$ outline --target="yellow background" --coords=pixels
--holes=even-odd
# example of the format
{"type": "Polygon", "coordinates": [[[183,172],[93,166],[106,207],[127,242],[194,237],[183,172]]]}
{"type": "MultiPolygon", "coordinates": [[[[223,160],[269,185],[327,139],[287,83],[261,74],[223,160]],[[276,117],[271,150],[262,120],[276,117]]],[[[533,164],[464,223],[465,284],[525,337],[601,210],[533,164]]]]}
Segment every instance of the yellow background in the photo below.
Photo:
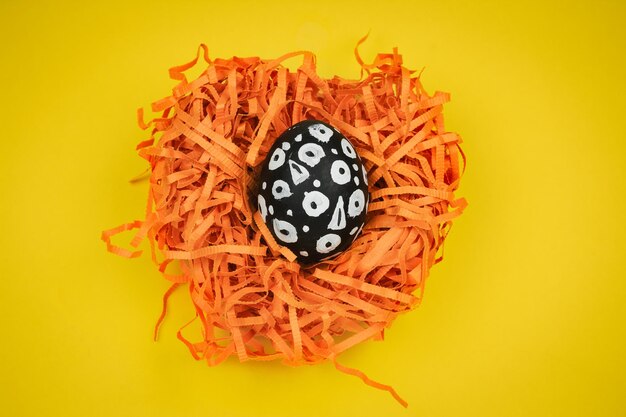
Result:
{"type": "Polygon", "coordinates": [[[13,416],[481,416],[619,416],[626,414],[624,213],[626,209],[624,173],[626,72],[626,8],[621,1],[558,2],[542,1],[377,1],[340,4],[317,0],[277,3],[255,1],[25,2],[4,0],[0,3],[2,173],[0,177],[1,330],[0,415],[13,416]],[[150,337],[166,285],[147,257],[130,261],[108,254],[99,239],[100,231],[142,216],[147,184],[129,185],[128,180],[146,168],[133,146],[147,136],[136,127],[135,109],[167,94],[174,83],[167,79],[167,68],[191,60],[200,41],[208,44],[212,57],[259,55],[270,59],[292,50],[309,49],[317,54],[321,75],[359,76],[352,50],[356,41],[371,28],[371,37],[360,50],[367,60],[398,45],[408,67],[425,70],[422,77],[426,89],[452,92],[452,101],[445,109],[447,127],[462,134],[469,163],[460,193],[471,205],[454,226],[446,245],[445,262],[433,268],[422,306],[398,319],[382,343],[370,341],[344,354],[343,363],[360,368],[376,380],[391,383],[411,404],[405,411],[388,396],[336,371],[330,364],[292,369],[277,363],[239,363],[235,358],[214,369],[193,360],[174,334],[193,315],[185,291],[177,292],[157,344],[150,337]]]}

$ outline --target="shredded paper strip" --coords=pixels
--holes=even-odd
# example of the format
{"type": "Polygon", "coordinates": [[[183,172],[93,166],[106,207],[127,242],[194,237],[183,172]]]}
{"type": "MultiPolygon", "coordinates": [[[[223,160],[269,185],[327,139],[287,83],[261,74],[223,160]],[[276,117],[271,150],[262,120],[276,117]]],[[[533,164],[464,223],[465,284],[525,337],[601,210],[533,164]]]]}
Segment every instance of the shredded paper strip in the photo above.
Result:
{"type": "Polygon", "coordinates": [[[141,252],[112,245],[112,236],[136,228],[131,244],[135,249],[146,237],[150,243],[154,262],[172,286],[165,296],[163,315],[168,297],[177,286],[186,286],[202,328],[203,339],[192,341],[177,333],[194,357],[214,366],[234,354],[242,361],[282,359],[286,364],[297,365],[332,360],[340,371],[358,376],[367,384],[389,391],[402,405],[407,405],[391,387],[372,381],[361,372],[338,364],[337,356],[360,342],[380,338],[398,315],[415,307],[421,299],[430,267],[441,260],[442,246],[453,221],[466,208],[466,200],[454,196],[466,164],[459,135],[445,130],[442,110],[450,95],[440,92],[429,95],[413,72],[404,67],[396,49],[390,54],[379,54],[371,64],[364,64],[355,47],[355,55],[362,69],[361,80],[323,79],[317,74],[314,53],[297,51],[274,60],[254,58],[210,59],[206,45],[200,46],[195,60],[170,69],[170,77],[178,82],[171,95],[152,104],[152,110],[161,115],[145,124],[142,110],[138,111],[139,126],[152,134],[137,146],[139,154],[149,162],[151,170],[149,195],[145,218],[102,233],[109,251],[125,257],[137,257],[141,252]],[[290,126],[305,119],[323,120],[338,128],[354,144],[368,172],[371,201],[365,228],[349,250],[333,259],[305,268],[296,263],[294,253],[276,243],[249,199],[255,189],[259,168],[275,139],[290,126]],[[202,58],[207,66],[198,78],[191,81],[184,74],[202,58]],[[294,73],[283,65],[284,59],[300,56],[303,62],[294,73]],[[167,273],[170,263],[179,262],[181,274],[167,273]]]}

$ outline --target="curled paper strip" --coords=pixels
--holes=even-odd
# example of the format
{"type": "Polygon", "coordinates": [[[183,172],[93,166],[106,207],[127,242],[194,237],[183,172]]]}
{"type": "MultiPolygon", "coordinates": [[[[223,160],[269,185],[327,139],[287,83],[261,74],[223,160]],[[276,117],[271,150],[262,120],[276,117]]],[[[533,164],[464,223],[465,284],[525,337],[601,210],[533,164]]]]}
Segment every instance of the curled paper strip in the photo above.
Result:
{"type": "Polygon", "coordinates": [[[202,340],[191,341],[177,333],[194,357],[214,366],[234,354],[242,361],[282,359],[289,365],[309,364],[331,359],[338,370],[358,376],[367,384],[390,391],[398,401],[407,406],[392,388],[372,381],[361,372],[337,364],[337,356],[353,346],[369,339],[382,339],[384,331],[398,315],[419,304],[430,267],[441,260],[440,251],[453,219],[460,215],[467,203],[454,197],[465,163],[458,134],[445,131],[442,110],[450,95],[443,93],[427,94],[414,73],[403,66],[399,53],[379,54],[372,64],[365,64],[354,50],[363,72],[360,80],[324,79],[316,73],[315,56],[309,52],[294,52],[271,61],[258,58],[209,59],[207,46],[201,45],[195,60],[170,69],[170,77],[178,82],[171,95],[152,104],[152,111],[162,113],[146,124],[141,109],[138,113],[139,126],[151,132],[150,138],[137,146],[139,154],[151,164],[150,187],[145,218],[102,233],[109,251],[125,257],[136,257],[141,253],[113,246],[111,236],[124,231],[138,229],[131,245],[136,248],[145,237],[150,242],[153,260],[172,285],[163,303],[176,287],[186,285],[202,328],[202,340]],[[341,130],[355,146],[368,172],[371,200],[365,229],[349,250],[335,258],[308,268],[301,267],[290,250],[278,245],[248,199],[256,187],[257,170],[276,138],[288,127],[305,119],[324,120],[341,130]],[[188,80],[184,72],[203,58],[207,67],[196,80],[188,80]],[[293,73],[281,63],[294,56],[302,56],[302,65],[293,73]],[[165,271],[171,262],[179,262],[181,273],[173,276],[165,271]]]}

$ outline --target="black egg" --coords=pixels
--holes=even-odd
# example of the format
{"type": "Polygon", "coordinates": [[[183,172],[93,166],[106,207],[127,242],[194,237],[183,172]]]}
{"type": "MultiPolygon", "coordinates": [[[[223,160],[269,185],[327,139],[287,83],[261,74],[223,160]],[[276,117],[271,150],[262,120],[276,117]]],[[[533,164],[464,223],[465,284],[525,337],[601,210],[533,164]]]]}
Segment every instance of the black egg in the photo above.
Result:
{"type": "Polygon", "coordinates": [[[350,142],[338,130],[323,122],[315,120],[308,120],[293,125],[278,138],[270,150],[260,173],[257,201],[258,210],[277,242],[293,251],[299,262],[307,264],[330,258],[347,249],[360,233],[365,221],[369,197],[366,172],[359,156],[350,142]]]}

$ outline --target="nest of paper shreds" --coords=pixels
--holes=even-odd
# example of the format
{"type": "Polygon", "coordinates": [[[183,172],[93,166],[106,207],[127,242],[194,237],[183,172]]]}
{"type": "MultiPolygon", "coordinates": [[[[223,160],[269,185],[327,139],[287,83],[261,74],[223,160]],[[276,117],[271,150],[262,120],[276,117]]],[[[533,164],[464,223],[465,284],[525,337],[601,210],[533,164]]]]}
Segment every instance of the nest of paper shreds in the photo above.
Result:
{"type": "Polygon", "coordinates": [[[465,165],[459,134],[445,131],[442,109],[450,96],[446,93],[428,94],[412,71],[404,67],[399,53],[379,54],[371,65],[363,63],[355,47],[356,58],[362,69],[361,80],[323,79],[316,73],[315,56],[309,52],[291,53],[272,61],[254,57],[210,60],[206,46],[201,45],[194,61],[170,69],[171,78],[178,81],[172,95],[152,104],[152,110],[162,115],[144,124],[142,111],[138,111],[140,127],[151,130],[151,137],[137,146],[140,155],[151,164],[150,185],[146,218],[103,232],[109,250],[125,257],[138,257],[141,251],[130,251],[111,244],[111,236],[126,230],[139,229],[131,244],[136,248],[145,237],[151,242],[152,257],[167,280],[173,283],[165,298],[178,286],[186,285],[202,328],[203,340],[190,341],[178,333],[194,357],[214,365],[235,354],[241,361],[281,359],[290,365],[309,364],[331,359],[341,371],[360,376],[366,383],[389,391],[406,406],[391,387],[372,381],[360,371],[344,367],[335,361],[338,354],[368,339],[380,339],[396,317],[419,304],[430,267],[441,260],[441,249],[453,219],[461,214],[467,202],[454,196],[465,165]],[[295,262],[295,254],[276,243],[249,197],[256,188],[258,169],[275,139],[291,125],[306,119],[323,120],[338,128],[354,145],[368,172],[371,201],[364,230],[348,250],[335,258],[306,268],[295,262]],[[196,65],[201,56],[208,65],[198,78],[190,82],[183,72],[196,65]],[[283,66],[283,60],[301,55],[303,64],[294,72],[283,66]],[[168,274],[168,264],[179,262],[181,273],[168,274]]]}

